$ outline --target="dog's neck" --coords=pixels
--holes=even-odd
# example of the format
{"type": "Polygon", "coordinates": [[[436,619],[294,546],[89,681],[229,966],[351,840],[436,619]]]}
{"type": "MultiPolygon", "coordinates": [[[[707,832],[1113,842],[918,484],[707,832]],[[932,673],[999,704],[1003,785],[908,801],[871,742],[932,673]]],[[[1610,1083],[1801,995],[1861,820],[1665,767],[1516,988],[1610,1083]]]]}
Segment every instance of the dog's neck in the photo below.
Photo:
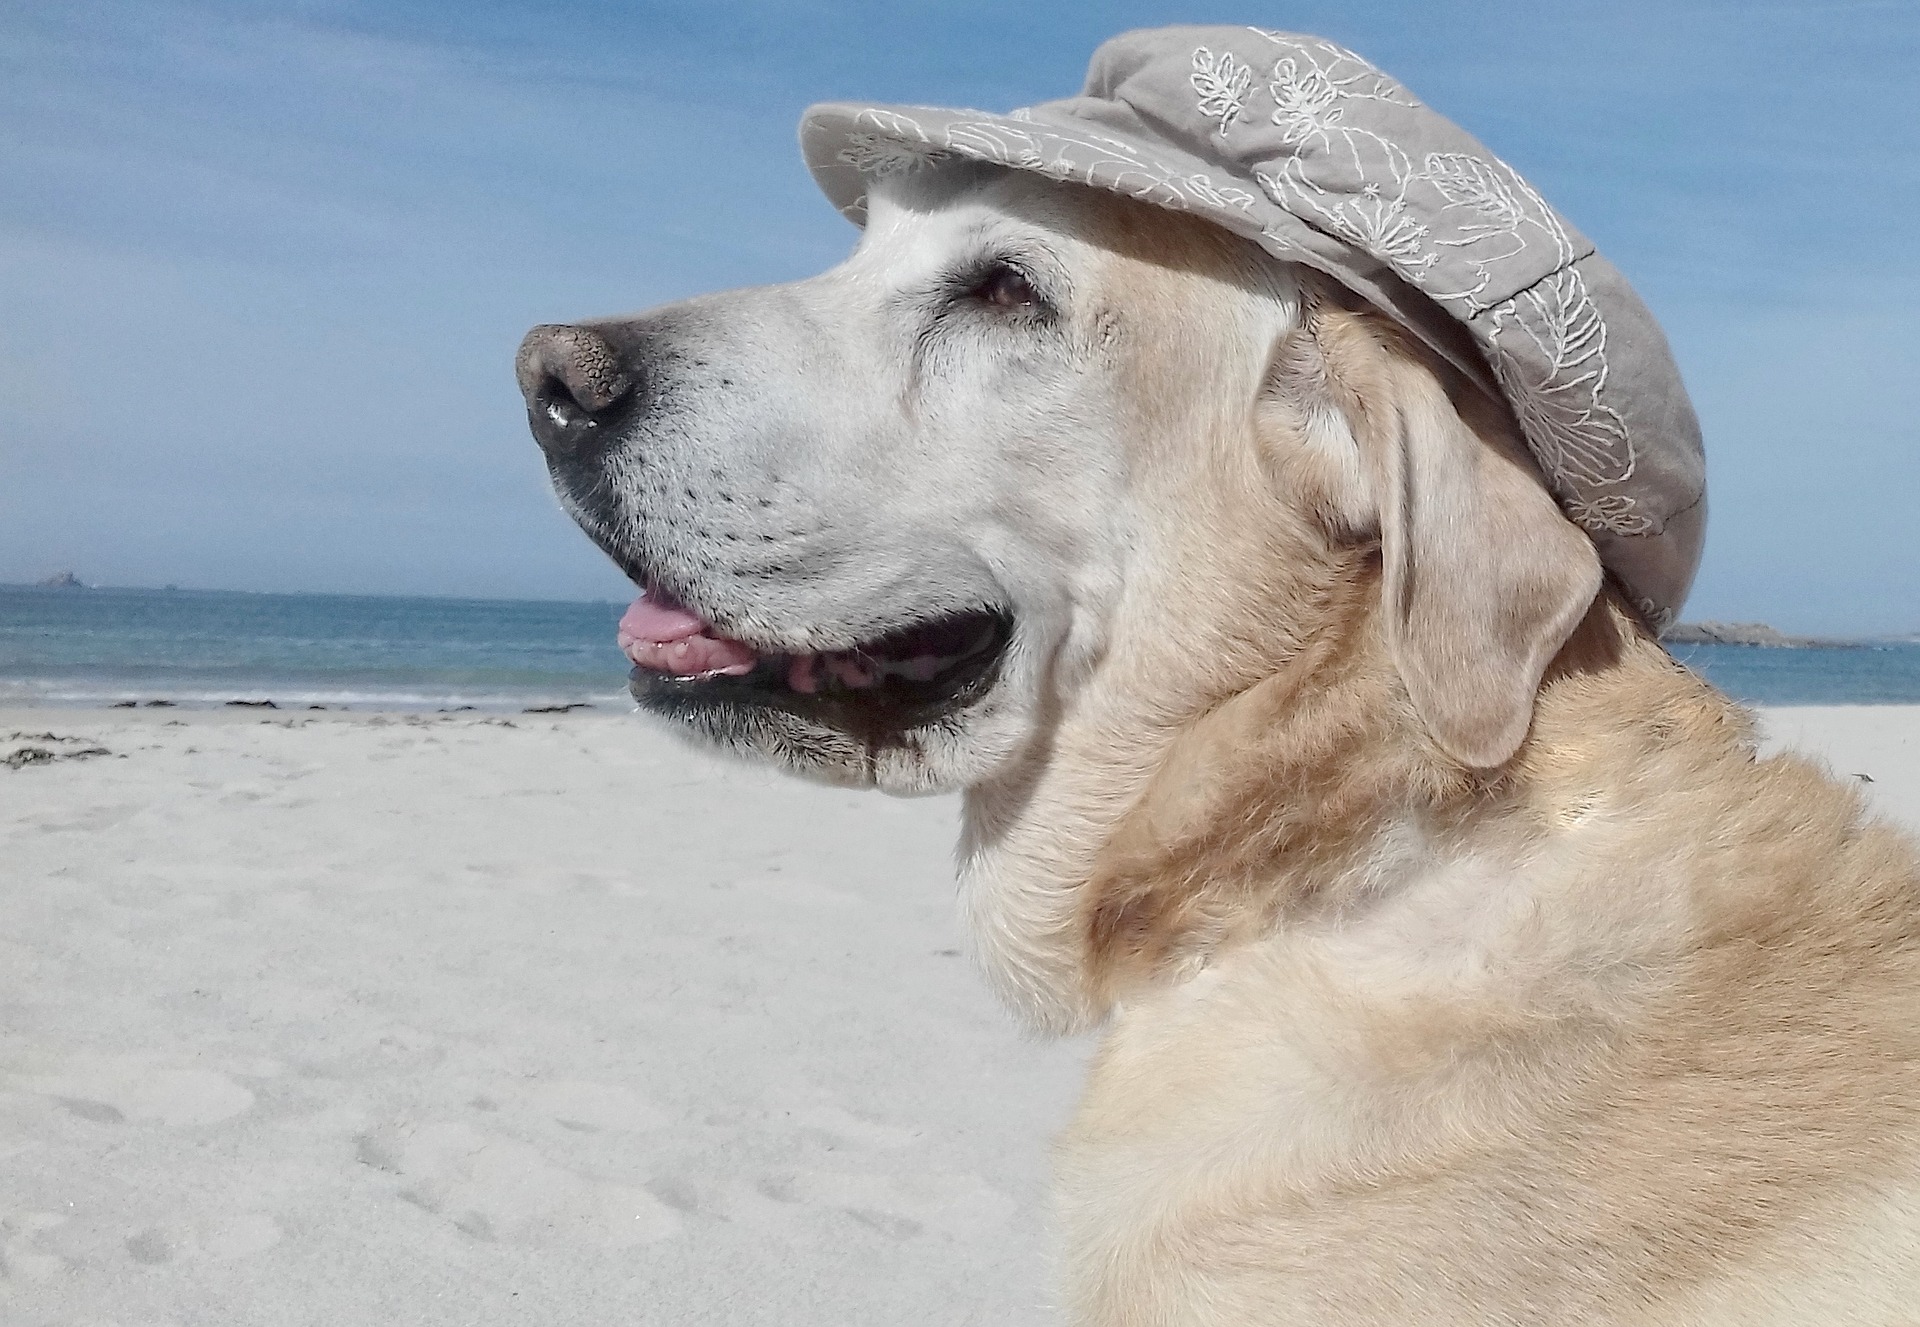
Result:
{"type": "Polygon", "coordinates": [[[1027,1021],[1049,1031],[1080,1031],[1131,995],[1197,974],[1217,954],[1289,925],[1336,925],[1398,889],[1421,852],[1475,852],[1499,838],[1524,856],[1522,840],[1629,774],[1593,748],[1590,718],[1628,712],[1675,686],[1674,666],[1612,594],[1603,595],[1548,672],[1528,742],[1498,771],[1471,771],[1452,761],[1429,739],[1400,685],[1373,612],[1375,587],[1362,575],[1349,602],[1328,604],[1324,622],[1296,654],[1223,700],[1160,729],[1125,728],[1114,713],[1063,722],[1048,765],[1025,785],[971,790],[962,850],[963,894],[979,959],[1004,999],[1027,1021]]]}

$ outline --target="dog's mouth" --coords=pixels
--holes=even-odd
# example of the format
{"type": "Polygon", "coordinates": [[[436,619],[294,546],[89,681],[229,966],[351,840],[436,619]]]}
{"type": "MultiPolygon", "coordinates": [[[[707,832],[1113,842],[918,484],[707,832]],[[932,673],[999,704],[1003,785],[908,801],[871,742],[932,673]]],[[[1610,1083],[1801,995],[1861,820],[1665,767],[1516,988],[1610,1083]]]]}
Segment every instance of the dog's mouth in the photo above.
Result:
{"type": "Polygon", "coordinates": [[[726,636],[651,582],[645,594],[631,606],[619,624],[619,644],[633,665],[630,692],[643,706],[671,713],[722,706],[772,707],[832,725],[870,742],[881,742],[965,707],[989,691],[1011,637],[1011,619],[1003,612],[979,610],[939,616],[898,628],[847,649],[814,652],[772,650],[726,636]]]}

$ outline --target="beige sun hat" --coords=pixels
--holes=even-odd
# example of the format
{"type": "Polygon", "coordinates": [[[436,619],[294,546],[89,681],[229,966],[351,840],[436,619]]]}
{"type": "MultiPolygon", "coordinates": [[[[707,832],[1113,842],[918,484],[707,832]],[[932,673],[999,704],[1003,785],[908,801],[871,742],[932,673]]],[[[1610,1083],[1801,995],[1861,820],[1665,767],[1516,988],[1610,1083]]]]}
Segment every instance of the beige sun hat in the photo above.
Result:
{"type": "Polygon", "coordinates": [[[1509,166],[1366,60],[1318,37],[1248,28],[1172,27],[1123,33],[1095,51],[1082,95],[1000,115],[972,110],[842,103],[814,106],[802,118],[801,141],[807,163],[831,202],[860,225],[870,182],[949,158],[983,161],[1102,189],[1212,220],[1280,257],[1324,271],[1396,319],[1512,408],[1550,489],[1656,628],[1669,624],[1683,601],[1699,562],[1706,512],[1704,462],[1698,423],[1663,333],[1623,277],[1509,166]]]}

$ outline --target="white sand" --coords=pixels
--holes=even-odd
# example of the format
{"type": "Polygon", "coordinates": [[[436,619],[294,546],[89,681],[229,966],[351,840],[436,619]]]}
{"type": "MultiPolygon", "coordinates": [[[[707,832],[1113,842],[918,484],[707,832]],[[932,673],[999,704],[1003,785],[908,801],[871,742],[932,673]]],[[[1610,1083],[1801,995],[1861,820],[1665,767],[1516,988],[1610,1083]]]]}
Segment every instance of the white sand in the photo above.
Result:
{"type": "MultiPolygon", "coordinates": [[[[1045,1140],[1065,1119],[1086,1047],[1023,1042],[958,956],[948,873],[956,806],[824,790],[689,754],[636,719],[606,717],[411,720],[215,713],[0,711],[0,756],[23,745],[113,753],[0,771],[0,1323],[83,1324],[1014,1324],[1050,1322],[1045,1140]]],[[[1920,824],[1920,707],[1772,711],[1770,730],[1823,754],[1908,824],[1920,824]]]]}

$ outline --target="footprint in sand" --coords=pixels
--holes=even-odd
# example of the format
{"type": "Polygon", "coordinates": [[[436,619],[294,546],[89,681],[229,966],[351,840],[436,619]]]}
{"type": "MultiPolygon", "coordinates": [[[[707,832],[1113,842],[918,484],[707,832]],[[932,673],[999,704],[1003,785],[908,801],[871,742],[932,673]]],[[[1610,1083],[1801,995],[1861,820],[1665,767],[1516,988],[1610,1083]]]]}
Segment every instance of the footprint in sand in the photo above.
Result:
{"type": "Polygon", "coordinates": [[[135,1262],[152,1267],[193,1257],[238,1258],[261,1253],[279,1243],[284,1233],[277,1220],[264,1212],[240,1211],[184,1227],[152,1226],[125,1239],[126,1254],[135,1262]]]}
{"type": "Polygon", "coordinates": [[[102,832],[116,827],[130,820],[145,808],[132,803],[91,808],[76,815],[68,812],[55,812],[19,818],[17,832],[29,831],[41,834],[77,833],[88,834],[102,832]]]}
{"type": "Polygon", "coordinates": [[[267,1213],[241,1210],[202,1224],[197,1233],[196,1246],[208,1255],[219,1258],[244,1258],[263,1252],[282,1242],[284,1231],[278,1221],[267,1213]]]}
{"type": "Polygon", "coordinates": [[[825,1140],[830,1145],[840,1149],[894,1150],[911,1145],[923,1137],[923,1130],[886,1124],[870,1117],[853,1113],[829,1102],[823,1102],[791,1112],[791,1122],[802,1134],[825,1140]]]}
{"type": "Polygon", "coordinates": [[[69,1266],[66,1260],[40,1246],[40,1236],[45,1232],[58,1228],[66,1219],[63,1215],[43,1212],[0,1213],[0,1281],[13,1280],[32,1281],[45,1279],[63,1271],[69,1266]]]}
{"type": "Polygon", "coordinates": [[[759,1198],[790,1208],[835,1210],[855,1222],[898,1240],[911,1239],[930,1229],[958,1239],[980,1238],[1005,1225],[1015,1211],[1011,1199],[976,1176],[932,1173],[908,1177],[813,1170],[796,1170],[764,1176],[754,1187],[759,1198]]]}
{"type": "Polygon", "coordinates": [[[204,1126],[231,1118],[251,1109],[255,1096],[226,1076],[208,1069],[175,1067],[147,1057],[93,1057],[67,1061],[57,1073],[13,1079],[13,1086],[52,1098],[65,1112],[93,1123],[111,1125],[130,1121],[174,1127],[204,1126]]]}
{"type": "Polygon", "coordinates": [[[459,1122],[436,1122],[417,1125],[394,1125],[364,1133],[356,1140],[356,1158],[364,1165],[394,1178],[395,1196],[447,1222],[471,1238],[535,1247],[629,1247],[673,1235],[680,1223],[676,1214],[643,1189],[595,1179],[556,1165],[532,1145],[459,1122]]]}
{"type": "Polygon", "coordinates": [[[125,1243],[128,1254],[135,1262],[151,1266],[163,1264],[172,1260],[177,1250],[175,1242],[163,1228],[150,1228],[128,1238],[125,1243]]]}

